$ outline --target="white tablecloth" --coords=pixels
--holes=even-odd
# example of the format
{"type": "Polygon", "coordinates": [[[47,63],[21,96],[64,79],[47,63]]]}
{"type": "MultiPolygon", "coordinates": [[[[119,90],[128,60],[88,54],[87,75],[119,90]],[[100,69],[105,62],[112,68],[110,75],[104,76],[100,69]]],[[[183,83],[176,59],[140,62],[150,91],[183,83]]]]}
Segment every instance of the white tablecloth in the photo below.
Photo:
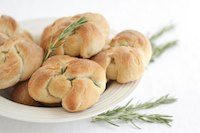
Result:
{"type": "Polygon", "coordinates": [[[158,97],[170,93],[178,98],[178,102],[172,105],[162,106],[156,109],[150,110],[151,113],[159,113],[172,115],[174,120],[171,127],[158,124],[152,124],[138,123],[142,130],[133,129],[130,125],[123,124],[118,128],[109,125],[104,123],[91,123],[89,119],[65,123],[49,124],[28,123],[6,118],[0,116],[0,133],[42,133],[46,132],[51,133],[74,133],[78,132],[87,133],[91,132],[100,133],[106,132],[117,133],[123,132],[156,133],[196,133],[200,132],[200,103],[200,58],[199,31],[197,32],[197,26],[199,25],[198,12],[200,12],[198,8],[198,1],[190,0],[119,0],[102,0],[100,1],[62,0],[0,0],[0,14],[6,14],[12,16],[19,21],[30,19],[48,17],[55,17],[66,16],[88,11],[101,13],[107,18],[112,28],[118,31],[126,29],[136,29],[146,34],[151,33],[164,26],[170,23],[174,23],[177,27],[175,31],[162,39],[160,43],[170,39],[179,39],[179,45],[172,49],[162,56],[154,63],[149,65],[138,87],[132,95],[135,103],[138,100],[146,100],[153,97],[158,97]]]}

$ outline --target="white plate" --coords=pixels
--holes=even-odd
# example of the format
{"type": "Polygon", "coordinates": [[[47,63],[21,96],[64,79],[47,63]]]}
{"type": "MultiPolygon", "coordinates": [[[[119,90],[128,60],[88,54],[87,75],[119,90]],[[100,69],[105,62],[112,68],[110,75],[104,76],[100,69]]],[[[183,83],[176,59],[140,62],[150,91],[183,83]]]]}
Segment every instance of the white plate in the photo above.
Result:
{"type": "MultiPolygon", "coordinates": [[[[69,113],[60,107],[50,108],[40,107],[36,107],[28,106],[16,103],[11,101],[6,98],[6,96],[8,92],[3,90],[0,90],[0,115],[10,118],[18,120],[33,122],[48,123],[65,122],[78,120],[91,117],[99,114],[111,108],[112,108],[124,100],[129,97],[137,85],[139,81],[138,79],[138,81],[127,83],[129,84],[124,84],[122,85],[115,82],[111,83],[106,90],[102,95],[99,101],[93,106],[87,110],[81,112],[73,113],[69,113]]],[[[46,18],[44,19],[30,20],[21,22],[21,26],[29,31],[33,35],[34,39],[38,41],[41,34],[45,26],[46,26],[54,21],[55,19],[50,18],[46,18]]]]}

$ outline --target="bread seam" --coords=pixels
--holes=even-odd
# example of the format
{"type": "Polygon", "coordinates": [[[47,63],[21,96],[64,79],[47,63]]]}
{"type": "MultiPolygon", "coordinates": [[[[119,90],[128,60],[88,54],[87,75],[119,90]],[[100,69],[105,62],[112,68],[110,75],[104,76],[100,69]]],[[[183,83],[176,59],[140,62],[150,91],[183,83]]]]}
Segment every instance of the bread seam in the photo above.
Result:
{"type": "Polygon", "coordinates": [[[19,81],[21,81],[21,74],[22,76],[24,71],[23,70],[24,64],[24,60],[22,56],[18,50],[16,45],[14,45],[14,49],[16,52],[18,56],[21,60],[22,64],[23,67],[21,68],[20,73],[19,81]]]}
{"type": "Polygon", "coordinates": [[[56,75],[53,75],[47,84],[47,86],[45,88],[48,94],[53,97],[60,100],[62,99],[51,94],[49,90],[49,86],[51,82],[56,75]]]}

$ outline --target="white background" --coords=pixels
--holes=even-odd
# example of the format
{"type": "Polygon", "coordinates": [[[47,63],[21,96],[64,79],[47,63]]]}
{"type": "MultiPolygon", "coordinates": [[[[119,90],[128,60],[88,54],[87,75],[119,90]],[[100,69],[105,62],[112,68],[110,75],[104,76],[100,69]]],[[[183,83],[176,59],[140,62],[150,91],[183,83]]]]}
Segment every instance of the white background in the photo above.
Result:
{"type": "Polygon", "coordinates": [[[109,22],[112,28],[118,31],[126,29],[133,29],[138,30],[145,34],[151,33],[164,26],[170,23],[176,24],[177,28],[174,32],[163,38],[160,43],[170,39],[179,39],[179,45],[172,49],[162,56],[153,64],[149,65],[138,87],[132,95],[134,102],[138,101],[139,99],[143,101],[154,97],[158,97],[170,93],[178,98],[178,102],[172,105],[162,106],[156,109],[151,110],[147,113],[159,113],[173,115],[174,122],[172,123],[172,127],[164,126],[166,125],[138,123],[138,124],[142,129],[140,130],[132,128],[130,125],[122,124],[119,128],[113,127],[104,123],[91,123],[89,119],[65,123],[46,124],[36,123],[30,123],[13,120],[8,118],[0,117],[0,133],[46,133],[44,132],[53,133],[77,133],[81,132],[90,133],[101,133],[105,132],[112,133],[124,132],[153,133],[196,133],[200,132],[200,68],[200,35],[198,26],[200,23],[198,19],[200,10],[198,6],[198,1],[190,0],[117,0],[86,1],[76,0],[24,0],[0,0],[0,14],[4,14],[9,15],[20,21],[29,19],[49,17],[57,17],[66,16],[89,11],[103,14],[109,22]]]}

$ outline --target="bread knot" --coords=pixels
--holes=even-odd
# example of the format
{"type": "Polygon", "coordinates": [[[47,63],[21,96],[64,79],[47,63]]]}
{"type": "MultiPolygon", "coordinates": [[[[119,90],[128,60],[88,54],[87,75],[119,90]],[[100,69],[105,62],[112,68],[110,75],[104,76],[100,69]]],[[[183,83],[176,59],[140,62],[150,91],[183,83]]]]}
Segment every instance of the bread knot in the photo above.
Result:
{"type": "Polygon", "coordinates": [[[111,47],[100,52],[91,59],[93,60],[100,64],[106,71],[106,75],[108,80],[115,80],[120,83],[125,83],[139,79],[142,75],[144,71],[145,66],[149,63],[151,56],[152,52],[151,45],[149,41],[145,36],[140,33],[136,31],[131,30],[127,30],[121,32],[114,37],[109,44],[110,46],[111,47]]]}
{"type": "Polygon", "coordinates": [[[80,14],[70,17],[64,17],[57,20],[51,25],[47,26],[42,34],[41,45],[44,50],[46,50],[49,48],[49,44],[57,38],[64,29],[75,21],[81,18],[81,17],[85,17],[88,21],[84,24],[74,31],[74,33],[65,39],[64,39],[60,41],[55,45],[60,45],[62,42],[62,45],[54,51],[51,55],[62,55],[77,56],[85,58],[89,58],[97,53],[102,50],[106,43],[108,38],[109,32],[109,26],[106,20],[102,15],[93,13],[83,13],[85,14],[80,14]]]}
{"type": "Polygon", "coordinates": [[[98,64],[93,61],[85,59],[80,59],[72,57],[65,55],[57,55],[59,56],[54,56],[45,61],[42,67],[37,70],[32,76],[29,82],[28,88],[30,96],[37,101],[50,104],[57,103],[61,102],[64,109],[71,112],[81,111],[86,109],[90,107],[95,104],[105,89],[106,85],[106,81],[105,70],[98,64]]]}
{"type": "Polygon", "coordinates": [[[36,69],[39,68],[42,63],[43,56],[43,52],[42,48],[29,39],[24,38],[20,36],[13,36],[6,40],[0,47],[0,89],[4,89],[12,86],[18,82],[23,81],[29,78],[36,69]]]}

